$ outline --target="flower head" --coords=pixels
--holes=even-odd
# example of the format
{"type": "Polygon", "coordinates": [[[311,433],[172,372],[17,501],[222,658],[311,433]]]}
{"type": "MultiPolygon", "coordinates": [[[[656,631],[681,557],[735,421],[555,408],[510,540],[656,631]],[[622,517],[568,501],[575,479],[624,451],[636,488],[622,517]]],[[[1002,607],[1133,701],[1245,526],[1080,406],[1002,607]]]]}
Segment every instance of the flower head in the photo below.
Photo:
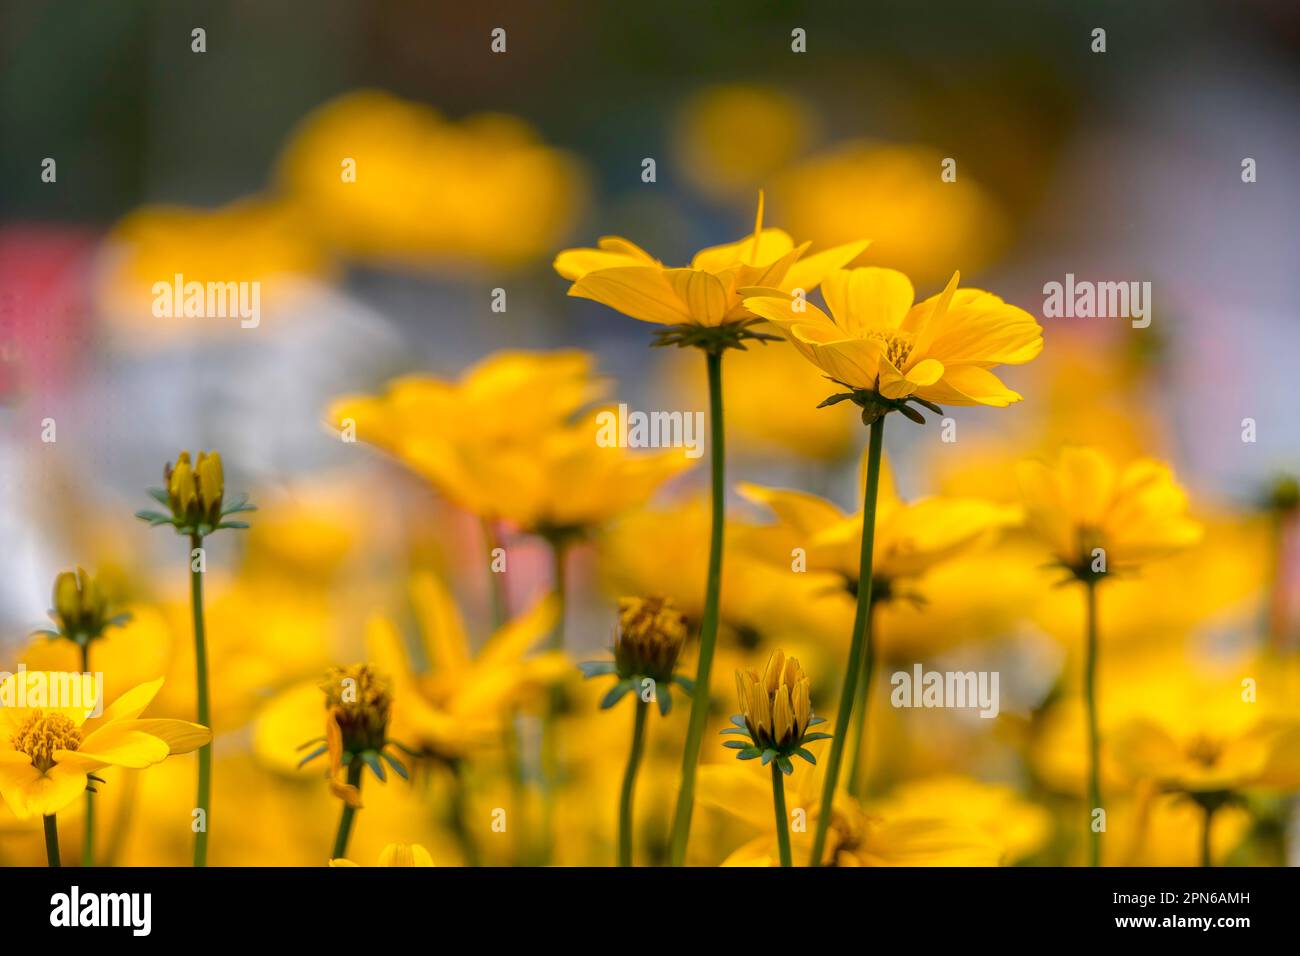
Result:
{"type": "Polygon", "coordinates": [[[784,293],[811,291],[830,272],[849,263],[867,247],[868,241],[851,242],[805,258],[810,243],[796,245],[784,230],[763,227],[763,197],[760,193],[754,233],[734,242],[705,249],[695,255],[689,267],[671,269],[626,238],[603,237],[596,248],[567,249],[558,255],[553,266],[560,275],[573,281],[568,294],[594,300],[636,319],[666,326],[657,344],[696,345],[710,349],[741,347],[743,338],[767,338],[761,333],[747,332],[746,327],[758,319],[743,300],[742,290],[755,286],[784,293]]]}
{"type": "Polygon", "coordinates": [[[823,732],[808,733],[809,729],[825,721],[813,715],[809,695],[810,682],[796,659],[778,650],[771,655],[761,675],[757,670],[736,670],[737,690],[741,713],[730,718],[734,727],[725,728],[721,733],[748,735],[750,742],[728,741],[724,746],[738,750],[737,759],[745,760],[761,757],[764,766],[775,759],[782,772],[788,775],[794,771],[789,756],[797,755],[813,765],[817,761],[804,745],[818,740],[829,739],[831,735],[823,732]]]}
{"type": "Polygon", "coordinates": [[[579,666],[586,678],[614,673],[619,679],[601,702],[602,709],[611,707],[630,691],[640,691],[647,680],[662,715],[668,715],[672,705],[670,685],[675,682],[689,694],[693,692],[693,681],[674,674],[674,669],[687,635],[686,619],[669,597],[653,596],[649,597],[624,597],[619,599],[619,623],[615,641],[613,661],[585,662],[579,666]]]}
{"type": "Polygon", "coordinates": [[[392,744],[387,735],[392,705],[391,684],[367,663],[333,667],[319,685],[325,696],[326,717],[324,737],[316,738],[301,745],[300,750],[317,743],[318,748],[299,761],[302,766],[324,754],[328,754],[331,793],[353,806],[360,806],[358,788],[348,781],[346,771],[354,761],[362,761],[381,782],[386,780],[385,763],[404,779],[408,776],[405,766],[384,748],[392,744]]]}
{"type": "Polygon", "coordinates": [[[50,636],[66,638],[83,647],[100,638],[108,627],[125,625],[130,619],[129,613],[110,616],[108,599],[100,581],[79,567],[76,572],[65,571],[58,574],[53,587],[52,606],[49,615],[57,627],[57,631],[43,631],[50,636]]]}
{"type": "Polygon", "coordinates": [[[249,527],[244,522],[226,519],[231,514],[256,510],[255,506],[247,504],[247,496],[242,496],[227,505],[224,500],[224,476],[221,458],[218,452],[201,452],[193,463],[189,451],[182,451],[174,464],[169,463],[164,466],[164,488],[150,489],[149,494],[169,509],[170,515],[148,510],[137,512],[137,517],[155,526],[170,524],[181,534],[203,537],[218,529],[241,529],[249,527]]]}
{"type": "Polygon", "coordinates": [[[164,683],[160,679],[129,690],[95,717],[102,705],[90,675],[25,670],[9,676],[0,687],[0,796],[19,819],[55,814],[79,798],[92,782],[102,782],[94,772],[110,765],[139,769],[161,762],[171,754],[189,752],[211,741],[211,732],[205,727],[182,720],[139,718],[164,683]]]}
{"type": "Polygon", "coordinates": [[[1021,462],[1017,469],[1029,526],[1049,545],[1060,564],[1081,579],[1092,579],[1121,567],[1132,566],[1197,543],[1203,533],[1200,525],[1187,516],[1188,494],[1177,483],[1169,466],[1150,459],[1139,459],[1120,469],[1095,448],[1064,448],[1054,467],[1035,461],[1021,462]]]}
{"type": "Polygon", "coordinates": [[[1004,406],[1020,401],[1022,396],[1006,387],[989,369],[997,364],[1023,364],[1038,355],[1042,347],[1042,330],[1031,315],[987,291],[958,288],[959,274],[955,272],[943,292],[915,305],[912,283],[903,273],[887,268],[836,269],[824,278],[821,288],[831,314],[784,290],[747,289],[744,304],[749,311],[772,322],[804,357],[850,391],[830,397],[823,405],[850,399],[861,406],[867,423],[894,409],[917,421],[924,420],[905,403],[915,401],[934,410],[939,404],[1004,406]]]}
{"type": "MultiPolygon", "coordinates": [[[[424,846],[417,844],[392,843],[385,846],[375,865],[382,868],[435,867],[432,856],[424,846]]],[[[330,867],[359,867],[357,863],[345,858],[336,858],[329,861],[330,867]]]]}

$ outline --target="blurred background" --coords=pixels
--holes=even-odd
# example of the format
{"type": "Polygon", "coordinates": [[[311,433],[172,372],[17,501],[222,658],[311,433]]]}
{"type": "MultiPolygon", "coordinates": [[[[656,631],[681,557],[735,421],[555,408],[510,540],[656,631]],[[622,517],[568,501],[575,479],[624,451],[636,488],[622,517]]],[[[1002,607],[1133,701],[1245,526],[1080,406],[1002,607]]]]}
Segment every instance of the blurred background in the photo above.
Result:
{"type": "MultiPolygon", "coordinates": [[[[611,383],[607,397],[644,409],[705,409],[698,355],[647,349],[650,328],[566,293],[550,264],[558,250],[619,234],[671,264],[751,231],[758,189],[766,190],[766,221],[815,247],[872,237],[861,262],[903,269],[927,297],[953,272],[1040,317],[1047,345],[1041,360],[1005,376],[1028,400],[1001,413],[956,409],[958,442],[941,443],[938,428],[893,428],[885,438],[904,499],[945,492],[1014,499],[1014,459],[1088,441],[1123,459],[1149,453],[1171,461],[1212,535],[1190,563],[1165,568],[1170,597],[1132,601],[1110,632],[1147,646],[1160,636],[1218,663],[1255,649],[1269,628],[1294,631],[1295,547],[1278,547],[1265,500],[1279,475],[1297,469],[1295,262],[1299,261],[1300,8],[1288,2],[1016,3],[425,3],[384,0],[75,3],[2,1],[0,24],[0,660],[10,667],[44,618],[55,572],[79,564],[98,570],[135,617],[120,653],[124,677],[175,671],[172,712],[189,707],[183,541],[132,519],[179,449],[220,448],[230,489],[248,491],[261,508],[250,533],[213,539],[212,615],[218,674],[218,797],[286,825],[213,847],[216,863],[317,862],[335,811],[316,775],[284,773],[256,759],[257,714],[291,684],[360,653],[363,621],[375,607],[403,608],[406,576],[433,568],[457,597],[476,641],[490,629],[476,520],[365,444],[343,444],[325,412],[332,401],[415,371],[449,379],[497,349],[584,348],[611,383]],[[173,275],[261,282],[261,323],[155,318],[151,285],[173,275]],[[1151,282],[1153,321],[1042,317],[1043,285],[1070,274],[1086,280],[1151,282]],[[791,52],[793,29],[806,30],[807,53],[791,52]],[[956,182],[939,180],[946,158],[956,159],[956,182]],[[493,29],[505,29],[505,53],[491,51],[493,29]],[[346,160],[355,159],[356,181],[340,185],[346,160]],[[1096,28],[1105,28],[1105,53],[1092,53],[1096,28]]],[[[728,357],[729,478],[815,490],[851,508],[864,431],[846,407],[808,412],[825,391],[818,376],[783,346],[728,357]]],[[[1026,728],[1063,679],[1077,638],[1075,609],[1038,608],[1036,578],[999,595],[1025,613],[974,620],[958,608],[946,633],[917,626],[919,654],[975,640],[1026,672],[1006,690],[1026,728]]],[[[1043,805],[1051,774],[1024,758],[1025,739],[969,742],[961,728],[922,727],[907,753],[877,748],[884,782],[945,768],[1010,783],[1043,805]]],[[[640,573],[618,540],[577,550],[569,622],[570,644],[589,655],[608,643],[614,596],[640,573]]],[[[182,823],[155,841],[122,824],[108,854],[118,862],[184,862],[188,835],[182,823]]],[[[510,600],[519,607],[551,585],[544,547],[522,535],[511,543],[510,600]]],[[[703,467],[674,480],[659,506],[676,509],[707,485],[703,467]]],[[[38,836],[13,821],[0,858],[39,854],[38,836]]],[[[359,828],[361,860],[405,835],[359,828]]],[[[1049,862],[1073,860],[1074,844],[1043,838],[1031,851],[1049,862]]],[[[464,850],[433,823],[421,838],[451,857],[464,850]]],[[[151,776],[189,781],[190,764],[174,760],[151,776]]],[[[814,624],[796,620],[790,639],[818,644],[814,624]]],[[[838,682],[827,669],[820,699],[827,714],[838,682]]]]}

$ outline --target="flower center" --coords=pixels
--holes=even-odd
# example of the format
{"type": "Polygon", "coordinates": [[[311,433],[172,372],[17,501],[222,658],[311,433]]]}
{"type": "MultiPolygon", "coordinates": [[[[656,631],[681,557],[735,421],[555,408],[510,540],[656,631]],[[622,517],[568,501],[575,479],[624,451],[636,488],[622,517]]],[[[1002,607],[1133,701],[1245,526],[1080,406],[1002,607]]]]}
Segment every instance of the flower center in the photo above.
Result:
{"type": "Polygon", "coordinates": [[[70,718],[60,713],[46,713],[36,709],[10,739],[15,749],[29,756],[34,766],[43,773],[56,764],[53,755],[56,750],[77,750],[82,740],[82,733],[70,718]]]}
{"type": "Polygon", "coordinates": [[[1210,739],[1203,735],[1197,735],[1187,746],[1187,756],[1193,761],[1205,767],[1212,767],[1217,761],[1222,752],[1222,745],[1218,742],[1210,739]]]}
{"type": "Polygon", "coordinates": [[[885,355],[894,366],[901,370],[909,357],[914,345],[914,340],[911,334],[900,330],[890,329],[873,329],[868,333],[867,338],[878,341],[883,345],[885,355]]]}

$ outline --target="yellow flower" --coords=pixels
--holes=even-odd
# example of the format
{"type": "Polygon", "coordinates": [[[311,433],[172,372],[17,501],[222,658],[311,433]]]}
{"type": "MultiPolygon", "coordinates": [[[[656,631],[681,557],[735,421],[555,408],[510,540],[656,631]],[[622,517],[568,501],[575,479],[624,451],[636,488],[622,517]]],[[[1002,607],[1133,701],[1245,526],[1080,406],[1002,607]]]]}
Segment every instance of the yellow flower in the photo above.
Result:
{"type": "MultiPolygon", "coordinates": [[[[889,807],[886,814],[872,812],[840,790],[835,797],[823,864],[841,867],[879,866],[994,866],[1002,862],[1004,847],[988,831],[972,825],[950,810],[906,807],[900,813],[889,807]]],[[[757,773],[752,765],[730,762],[701,766],[699,773],[699,799],[702,804],[715,807],[763,834],[732,851],[723,862],[723,866],[776,866],[778,860],[776,838],[772,831],[770,804],[766,800],[770,784],[765,773],[757,773]]],[[[807,860],[812,849],[813,825],[819,812],[819,795],[823,780],[821,767],[802,767],[792,778],[788,807],[806,811],[809,826],[791,833],[794,860],[807,860]]]]}
{"type": "Polygon", "coordinates": [[[1006,862],[1015,863],[1041,851],[1052,837],[1052,817],[1044,807],[1024,800],[1009,785],[988,783],[955,774],[944,774],[904,782],[895,787],[888,796],[871,802],[867,811],[886,819],[923,818],[942,818],[969,825],[988,834],[992,840],[1005,849],[1006,862]]]}
{"type": "Polygon", "coordinates": [[[1120,469],[1094,447],[1064,448],[1054,468],[1035,461],[1022,462],[1017,469],[1030,527],[1047,543],[1058,560],[1077,575],[1092,576],[1098,549],[1104,550],[1104,570],[1135,565],[1197,543],[1202,534],[1201,526],[1187,516],[1188,500],[1186,492],[1178,485],[1169,466],[1150,459],[1139,459],[1120,469]]]}
{"type": "Polygon", "coordinates": [[[0,795],[18,818],[54,815],[79,798],[87,786],[90,774],[111,765],[139,769],[158,763],[171,754],[190,752],[211,741],[209,729],[187,721],[139,717],[163,685],[161,679],[143,684],[122,695],[98,717],[92,716],[97,704],[94,680],[88,675],[25,671],[7,677],[0,689],[0,795]],[[27,706],[23,703],[48,698],[52,690],[62,686],[75,690],[74,706],[27,706]]]}
{"type": "Polygon", "coordinates": [[[816,759],[805,749],[804,744],[830,738],[826,733],[808,733],[809,728],[825,721],[813,715],[809,696],[810,682],[796,659],[777,650],[770,657],[761,675],[757,670],[737,670],[735,674],[740,714],[732,718],[732,727],[725,728],[721,733],[747,735],[750,741],[729,741],[724,745],[737,751],[738,760],[747,760],[761,757],[764,766],[773,761],[787,775],[794,772],[789,756],[797,755],[812,765],[816,759]]]}
{"type": "MultiPolygon", "coordinates": [[[[414,665],[398,627],[386,615],[373,614],[366,627],[367,651],[373,667],[390,676],[393,704],[388,736],[425,755],[450,762],[467,756],[479,748],[499,745],[508,713],[540,699],[540,690],[569,674],[571,666],[561,653],[531,653],[553,630],[559,612],[554,596],[547,596],[499,629],[474,654],[460,613],[444,585],[432,575],[420,574],[411,581],[411,597],[416,611],[426,668],[414,665]]],[[[296,747],[320,730],[319,691],[313,681],[286,689],[262,710],[254,731],[254,750],[265,764],[291,772],[296,747]]]]}
{"type": "Polygon", "coordinates": [[[1150,779],[1164,789],[1190,794],[1235,793],[1251,789],[1290,791],[1300,789],[1300,722],[1257,721],[1241,730],[1210,725],[1205,721],[1173,722],[1140,717],[1125,724],[1116,731],[1112,746],[1117,763],[1136,779],[1150,779]]]}
{"type": "MultiPolygon", "coordinates": [[[[1020,509],[974,498],[930,497],[906,504],[898,497],[891,470],[883,457],[876,509],[873,579],[880,590],[872,593],[880,601],[896,595],[891,591],[900,579],[919,576],[936,565],[990,542],[1000,530],[1020,522],[1020,509]]],[[[788,563],[792,548],[801,547],[807,552],[807,570],[833,573],[841,578],[852,592],[857,592],[862,531],[862,513],[844,514],[834,503],[809,493],[742,483],[738,488],[743,497],[770,507],[779,520],[766,537],[756,535],[751,538],[778,562],[788,563]]]]}
{"type": "Polygon", "coordinates": [[[325,696],[325,734],[300,745],[300,750],[315,744],[321,745],[302,759],[299,767],[327,754],[330,792],[352,807],[360,807],[359,774],[354,768],[364,763],[381,782],[386,780],[385,764],[404,779],[408,776],[404,765],[386,749],[394,743],[387,734],[393,699],[390,681],[367,663],[333,668],[318,685],[325,696]]]}
{"type": "Polygon", "coordinates": [[[309,230],[331,247],[358,258],[422,265],[436,263],[515,267],[531,261],[564,239],[585,202],[586,188],[581,169],[571,156],[541,142],[534,130],[518,118],[488,113],[452,122],[425,106],[374,89],[350,93],[322,106],[300,124],[280,157],[278,178],[291,203],[311,225],[309,230]]]}
{"type": "Polygon", "coordinates": [[[941,281],[959,265],[973,273],[981,270],[999,254],[1009,233],[1008,216],[965,164],[953,181],[941,180],[945,154],[925,146],[854,140],[836,145],[801,162],[773,181],[773,194],[783,199],[777,211],[796,234],[808,236],[818,243],[835,244],[863,234],[873,236],[870,260],[895,266],[925,283],[941,281]]]}
{"type": "MultiPolygon", "coordinates": [[[[381,867],[435,867],[432,857],[426,848],[419,844],[408,844],[392,843],[387,845],[381,853],[376,866],[381,867]]],[[[330,860],[329,865],[333,867],[359,867],[357,863],[345,858],[330,860]]]]}
{"type": "Polygon", "coordinates": [[[54,583],[51,616],[58,629],[56,636],[64,637],[84,647],[102,636],[107,627],[124,625],[130,618],[129,614],[109,617],[107,596],[100,581],[88,574],[84,569],[78,568],[76,572],[66,571],[57,575],[54,583]]]}
{"type": "Polygon", "coordinates": [[[619,625],[614,652],[619,674],[623,676],[647,675],[665,683],[670,678],[687,635],[687,630],[684,618],[671,599],[655,596],[647,598],[627,597],[618,599],[619,625]]]}
{"type": "Polygon", "coordinates": [[[955,272],[943,292],[916,305],[911,282],[902,272],[874,267],[832,271],[821,284],[831,316],[801,298],[748,288],[744,306],[778,326],[794,347],[835,381],[855,391],[874,392],[893,402],[913,398],[936,404],[1005,406],[1021,400],[1021,395],[1007,388],[988,368],[1000,364],[1023,364],[1038,355],[1042,348],[1042,330],[1030,314],[983,290],[957,288],[959,275],[955,272]]]}
{"type": "Polygon", "coordinates": [[[709,328],[754,321],[755,316],[743,302],[740,290],[756,286],[788,292],[801,288],[805,293],[816,287],[827,274],[853,260],[869,243],[861,240],[804,257],[810,243],[795,245],[790,236],[780,229],[762,227],[763,201],[760,195],[754,234],[731,243],[704,249],[696,254],[687,268],[668,268],[629,240],[616,237],[601,238],[597,247],[563,250],[554,262],[557,273],[574,282],[567,294],[598,301],[630,317],[667,326],[693,326],[709,328]]]}
{"type": "Polygon", "coordinates": [[[774,88],[744,84],[730,84],[703,89],[684,104],[677,119],[674,140],[680,171],[692,184],[711,197],[728,200],[750,195],[794,159],[813,134],[808,108],[799,100],[774,88]],[[754,136],[754,130],[762,130],[762,136],[754,136]]]}
{"type": "Polygon", "coordinates": [[[147,322],[148,335],[130,335],[131,342],[163,342],[179,333],[237,331],[246,318],[237,311],[240,302],[226,299],[226,314],[231,321],[213,320],[207,311],[207,289],[216,282],[228,297],[228,283],[258,283],[260,303],[280,305],[292,300],[307,282],[332,278],[336,266],[310,234],[301,218],[283,203],[261,198],[240,201],[214,210],[174,206],[148,206],[131,213],[115,226],[107,241],[108,252],[101,296],[108,318],[138,333],[147,322]],[[203,287],[204,319],[184,320],[194,282],[203,287]],[[171,306],[169,316],[159,317],[157,307],[160,301],[171,306]],[[176,302],[176,276],[181,276],[181,298],[176,302]]]}

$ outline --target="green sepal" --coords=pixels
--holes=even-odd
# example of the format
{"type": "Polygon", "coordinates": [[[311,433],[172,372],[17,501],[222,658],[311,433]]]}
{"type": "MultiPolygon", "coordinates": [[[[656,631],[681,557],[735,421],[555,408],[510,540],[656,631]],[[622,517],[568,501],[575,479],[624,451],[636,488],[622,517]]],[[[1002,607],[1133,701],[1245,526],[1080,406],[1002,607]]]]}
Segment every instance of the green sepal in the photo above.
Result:
{"type": "Polygon", "coordinates": [[[728,734],[735,734],[747,736],[749,735],[747,729],[738,727],[726,727],[718,732],[723,735],[728,734]]]}
{"type": "Polygon", "coordinates": [[[617,666],[615,662],[611,661],[590,661],[577,664],[579,669],[583,674],[585,679],[589,679],[593,677],[617,673],[617,666]]]}
{"type": "Polygon", "coordinates": [[[759,757],[762,753],[758,747],[750,746],[738,753],[736,758],[743,760],[751,760],[759,757]]]}
{"type": "Polygon", "coordinates": [[[609,709],[615,705],[628,693],[634,689],[633,681],[629,679],[624,679],[615,684],[604,697],[600,704],[600,709],[609,709]]]}
{"type": "Polygon", "coordinates": [[[327,752],[328,746],[322,745],[299,761],[296,768],[300,769],[308,763],[327,752]]]}
{"type": "Polygon", "coordinates": [[[392,769],[396,773],[404,780],[409,780],[409,776],[405,767],[401,762],[387,752],[381,751],[380,755],[383,759],[392,769]]]}
{"type": "Polygon", "coordinates": [[[171,516],[148,510],[136,511],[135,516],[139,519],[149,522],[151,527],[155,527],[166,524],[174,524],[174,520],[171,516]]]}
{"type": "Polygon", "coordinates": [[[762,765],[766,766],[774,759],[778,757],[777,751],[769,748],[762,751],[762,765]]]}
{"type": "Polygon", "coordinates": [[[788,756],[780,756],[777,760],[777,765],[782,773],[788,776],[793,774],[793,766],[788,756]]]}
{"type": "Polygon", "coordinates": [[[212,530],[233,529],[237,529],[242,530],[250,527],[246,522],[238,521],[225,521],[215,526],[212,530]]]}
{"type": "Polygon", "coordinates": [[[831,739],[832,735],[824,732],[813,732],[815,733],[805,734],[800,743],[803,744],[825,739],[831,739]]]}
{"type": "Polygon", "coordinates": [[[169,493],[163,488],[154,487],[147,489],[147,494],[162,505],[166,507],[170,510],[171,505],[169,493]]]}
{"type": "Polygon", "coordinates": [[[656,689],[656,699],[661,716],[666,717],[672,709],[672,700],[670,686],[664,686],[662,690],[656,689]]]}
{"type": "Polygon", "coordinates": [[[671,681],[678,685],[688,696],[693,696],[695,692],[695,680],[681,675],[674,675],[671,681]]]}
{"type": "Polygon", "coordinates": [[[796,747],[793,752],[809,763],[815,765],[816,761],[814,755],[803,747],[796,747]]]}
{"type": "Polygon", "coordinates": [[[729,749],[742,750],[751,748],[751,746],[747,741],[724,741],[723,746],[729,749]]]}
{"type": "Polygon", "coordinates": [[[817,716],[813,716],[808,722],[807,726],[815,726],[827,722],[827,718],[817,716]]]}
{"type": "Polygon", "coordinates": [[[386,782],[386,772],[383,765],[375,750],[367,750],[359,754],[364,762],[381,782],[386,782]]]}

